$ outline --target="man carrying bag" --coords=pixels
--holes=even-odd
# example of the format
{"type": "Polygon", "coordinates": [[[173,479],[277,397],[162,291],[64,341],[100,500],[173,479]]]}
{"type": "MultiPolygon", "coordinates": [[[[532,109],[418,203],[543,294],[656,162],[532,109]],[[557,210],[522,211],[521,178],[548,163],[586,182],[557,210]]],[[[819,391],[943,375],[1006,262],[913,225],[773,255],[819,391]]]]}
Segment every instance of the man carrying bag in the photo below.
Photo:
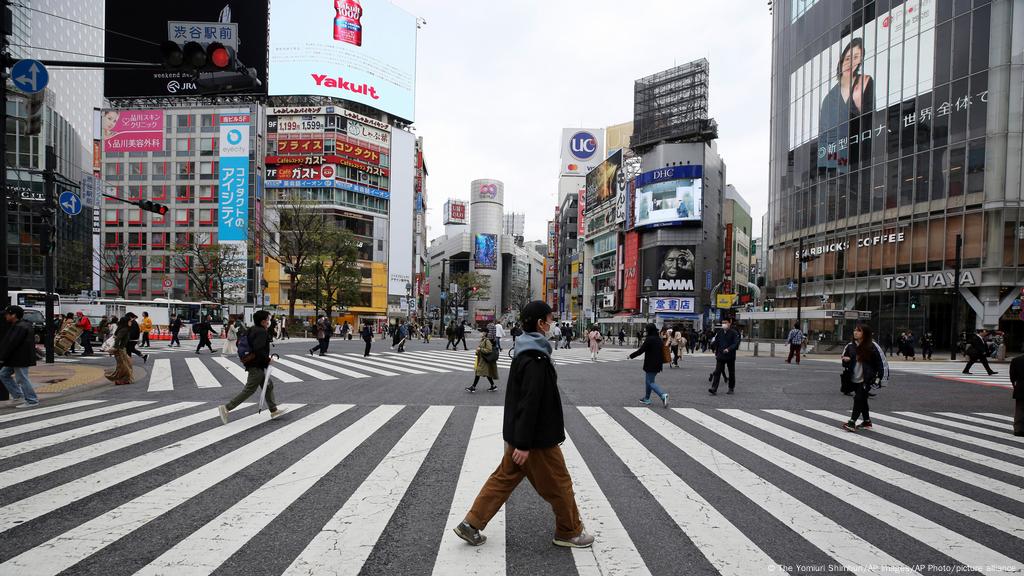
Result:
{"type": "Polygon", "coordinates": [[[260,310],[253,315],[254,326],[246,331],[239,339],[246,338],[247,342],[239,345],[241,360],[248,374],[244,389],[227,404],[219,407],[219,411],[222,422],[226,425],[229,419],[229,412],[246,400],[259,388],[263,388],[267,406],[270,410],[271,419],[275,419],[284,414],[285,409],[278,408],[274,398],[273,387],[273,382],[267,378],[267,372],[271,364],[270,347],[270,337],[268,331],[270,320],[270,314],[264,310],[260,310]]]}

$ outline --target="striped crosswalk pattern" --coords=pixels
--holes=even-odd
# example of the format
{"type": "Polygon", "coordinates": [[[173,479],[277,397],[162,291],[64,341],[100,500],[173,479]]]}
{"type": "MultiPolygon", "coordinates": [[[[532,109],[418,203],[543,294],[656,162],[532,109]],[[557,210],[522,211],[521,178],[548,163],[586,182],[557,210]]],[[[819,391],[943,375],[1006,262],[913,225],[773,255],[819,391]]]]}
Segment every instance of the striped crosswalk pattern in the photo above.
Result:
{"type": "Polygon", "coordinates": [[[837,427],[845,415],[819,410],[565,407],[567,438],[561,446],[585,527],[597,538],[592,549],[567,551],[550,546],[553,517],[540,500],[517,491],[485,528],[486,545],[470,548],[451,531],[463,518],[504,451],[501,407],[374,405],[288,405],[289,413],[274,422],[245,404],[222,426],[212,402],[151,403],[96,400],[48,407],[24,418],[0,420],[0,574],[48,575],[77,573],[354,575],[361,574],[570,574],[589,575],[710,574],[737,575],[825,573],[888,574],[1024,574],[1024,452],[1005,415],[986,413],[908,412],[872,414],[876,429],[851,435],[837,427]]]}
{"type": "Polygon", "coordinates": [[[970,374],[962,373],[966,365],[964,362],[942,361],[921,361],[890,361],[889,366],[892,371],[927,375],[946,380],[975,384],[984,386],[1004,388],[1012,388],[1006,365],[991,365],[997,373],[989,376],[982,365],[978,363],[973,366],[970,374]]]}
{"type": "MultiPolygon", "coordinates": [[[[273,363],[273,378],[284,383],[319,382],[380,377],[401,377],[474,372],[475,351],[420,350],[409,349],[399,354],[382,346],[368,357],[356,353],[334,352],[321,356],[282,353],[273,363]]],[[[237,359],[230,356],[208,356],[160,358],[152,361],[152,369],[146,385],[148,392],[169,392],[177,389],[214,388],[246,382],[246,372],[237,359]]],[[[587,365],[593,364],[588,349],[554,350],[553,357],[555,364],[562,366],[587,365]]],[[[598,363],[621,361],[627,358],[629,350],[609,349],[601,352],[598,363]]],[[[507,370],[512,362],[504,350],[498,360],[499,369],[507,370]]]]}

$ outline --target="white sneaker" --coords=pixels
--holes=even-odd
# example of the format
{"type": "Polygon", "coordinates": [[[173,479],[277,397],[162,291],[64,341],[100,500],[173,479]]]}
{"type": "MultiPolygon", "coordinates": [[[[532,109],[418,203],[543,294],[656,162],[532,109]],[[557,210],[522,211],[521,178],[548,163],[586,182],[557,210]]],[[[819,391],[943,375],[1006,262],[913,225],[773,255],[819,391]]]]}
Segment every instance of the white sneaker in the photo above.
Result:
{"type": "Polygon", "coordinates": [[[33,403],[26,402],[19,404],[15,407],[18,409],[22,409],[33,408],[37,406],[38,406],[39,402],[38,401],[33,403]]]}
{"type": "Polygon", "coordinates": [[[229,418],[229,412],[225,405],[219,405],[218,409],[221,421],[224,425],[228,424],[229,418]]]}
{"type": "Polygon", "coordinates": [[[3,406],[8,407],[14,407],[19,404],[24,402],[24,398],[12,398],[3,402],[3,406]]]}
{"type": "Polygon", "coordinates": [[[271,419],[276,419],[286,413],[289,410],[286,408],[279,408],[275,411],[270,413],[271,419]]]}

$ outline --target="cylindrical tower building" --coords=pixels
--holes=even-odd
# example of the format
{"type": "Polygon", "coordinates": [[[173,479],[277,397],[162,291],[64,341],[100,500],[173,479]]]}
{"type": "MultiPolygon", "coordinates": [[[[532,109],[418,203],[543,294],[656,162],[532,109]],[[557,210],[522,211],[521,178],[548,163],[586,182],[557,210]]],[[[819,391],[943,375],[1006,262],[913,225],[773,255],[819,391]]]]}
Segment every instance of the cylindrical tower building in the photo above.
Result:
{"type": "Polygon", "coordinates": [[[504,183],[493,179],[479,179],[471,182],[470,218],[471,270],[488,279],[488,286],[480,286],[479,297],[469,300],[469,322],[478,325],[485,325],[501,315],[502,273],[501,242],[502,235],[504,183]]]}

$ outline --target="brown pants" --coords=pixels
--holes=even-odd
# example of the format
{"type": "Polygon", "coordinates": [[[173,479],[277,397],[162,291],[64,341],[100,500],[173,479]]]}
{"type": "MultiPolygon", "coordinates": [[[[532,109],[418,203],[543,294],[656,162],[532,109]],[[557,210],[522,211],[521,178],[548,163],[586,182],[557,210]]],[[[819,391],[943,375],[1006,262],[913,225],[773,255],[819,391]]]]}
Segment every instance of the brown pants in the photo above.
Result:
{"type": "Polygon", "coordinates": [[[522,467],[512,461],[513,448],[506,443],[505,453],[500,464],[484,484],[465,519],[472,527],[483,530],[525,476],[539,495],[551,505],[556,519],[555,537],[567,539],[582,533],[583,527],[576,504],[571,479],[559,446],[530,450],[528,459],[522,467]]]}

